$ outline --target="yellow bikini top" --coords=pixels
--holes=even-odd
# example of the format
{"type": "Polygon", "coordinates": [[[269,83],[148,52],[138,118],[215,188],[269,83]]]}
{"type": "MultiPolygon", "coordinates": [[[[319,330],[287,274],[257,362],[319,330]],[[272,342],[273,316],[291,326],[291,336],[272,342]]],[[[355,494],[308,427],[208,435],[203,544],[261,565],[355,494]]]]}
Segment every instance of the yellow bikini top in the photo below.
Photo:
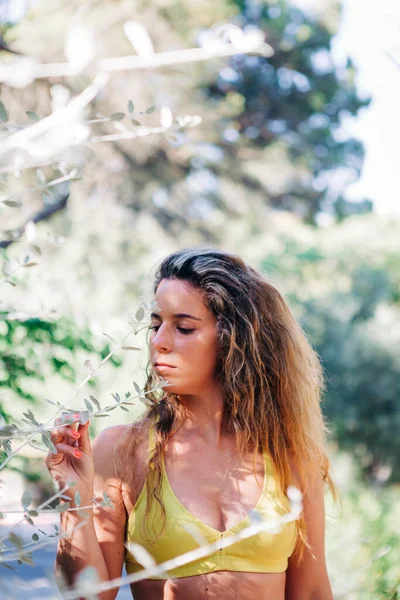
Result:
{"type": "MultiPolygon", "coordinates": [[[[145,484],[132,510],[126,526],[126,541],[141,545],[153,558],[159,564],[200,547],[200,539],[205,543],[210,544],[229,537],[248,527],[252,521],[252,512],[257,519],[275,520],[290,510],[290,502],[279,502],[274,476],[273,464],[267,453],[263,453],[265,469],[263,491],[255,508],[235,526],[222,532],[202,522],[181,504],[170,485],[163,460],[162,461],[162,497],[166,513],[165,528],[153,544],[148,542],[155,538],[154,530],[158,532],[162,519],[160,505],[154,499],[143,532],[141,526],[145,514],[147,491],[145,484]]],[[[186,577],[220,571],[229,571],[267,573],[275,573],[287,571],[288,560],[294,549],[297,537],[297,523],[293,522],[283,523],[276,533],[261,532],[246,539],[241,539],[229,546],[216,551],[206,557],[172,569],[161,575],[150,577],[148,579],[164,579],[186,577]]],[[[143,567],[126,548],[125,555],[125,567],[128,574],[140,571],[143,567]]],[[[149,437],[149,449],[154,448],[154,429],[150,426],[149,437]]]]}

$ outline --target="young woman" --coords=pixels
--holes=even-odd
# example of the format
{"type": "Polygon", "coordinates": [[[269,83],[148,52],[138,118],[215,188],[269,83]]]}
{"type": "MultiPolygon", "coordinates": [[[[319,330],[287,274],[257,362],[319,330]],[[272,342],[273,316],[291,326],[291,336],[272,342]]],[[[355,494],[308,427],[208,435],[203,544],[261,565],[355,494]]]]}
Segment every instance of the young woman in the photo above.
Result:
{"type": "MultiPolygon", "coordinates": [[[[81,494],[81,505],[90,504],[93,496],[101,500],[105,490],[115,507],[96,507],[84,527],[77,527],[81,520],[76,511],[61,513],[61,531],[75,528],[71,539],[60,539],[55,568],[72,584],[83,567],[94,566],[101,582],[120,577],[124,560],[128,574],[143,569],[136,544],[146,549],[159,564],[198,547],[231,537],[249,526],[255,513],[258,519],[277,520],[291,509],[286,494],[289,485],[295,485],[303,493],[303,514],[297,522],[283,522],[275,532],[262,532],[189,563],[131,585],[134,600],[248,600],[333,600],[324,558],[324,481],[334,490],[325,449],[325,428],[320,408],[322,381],[321,368],[317,357],[278,291],[238,257],[213,249],[174,252],[162,262],[155,280],[156,308],[151,316],[150,359],[147,386],[148,410],[138,423],[107,428],[90,444],[87,423],[74,431],[73,425],[55,427],[51,437],[59,453],[47,455],[46,463],[53,478],[63,485],[69,478],[78,482],[70,492],[72,508],[76,490],[81,494]],[[153,391],[161,377],[168,382],[162,394],[153,391]]],[[[102,600],[115,599],[117,588],[100,594],[102,600]]]]}

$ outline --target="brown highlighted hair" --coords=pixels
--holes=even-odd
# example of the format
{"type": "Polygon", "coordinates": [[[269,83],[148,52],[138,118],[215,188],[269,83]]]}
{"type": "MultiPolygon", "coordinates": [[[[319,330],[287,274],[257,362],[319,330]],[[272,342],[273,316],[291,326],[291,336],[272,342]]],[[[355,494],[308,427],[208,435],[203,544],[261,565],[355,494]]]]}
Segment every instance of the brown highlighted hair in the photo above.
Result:
{"type": "MultiPolygon", "coordinates": [[[[186,249],[174,253],[164,259],[156,275],[154,292],[163,279],[175,278],[187,282],[203,292],[205,303],[216,319],[219,349],[217,374],[224,391],[224,428],[235,436],[239,453],[268,451],[275,466],[278,488],[283,496],[292,482],[293,464],[300,482],[301,492],[305,491],[307,474],[314,473],[321,476],[335,494],[335,488],[329,472],[329,463],[326,453],[326,427],[321,410],[321,395],[324,387],[322,369],[319,359],[280,293],[257,272],[237,256],[215,249],[186,249]]],[[[141,422],[144,432],[151,424],[155,429],[155,450],[150,458],[148,470],[146,519],[153,499],[159,504],[165,520],[165,512],[161,495],[162,472],[161,463],[165,443],[174,433],[185,417],[177,396],[166,392],[161,396],[149,392],[156,386],[156,378],[149,365],[146,387],[149,401],[148,410],[141,422]]],[[[125,478],[129,483],[131,459],[138,436],[136,426],[120,446],[116,462],[125,478]]],[[[301,518],[299,525],[300,552],[307,542],[304,522],[301,518]]]]}

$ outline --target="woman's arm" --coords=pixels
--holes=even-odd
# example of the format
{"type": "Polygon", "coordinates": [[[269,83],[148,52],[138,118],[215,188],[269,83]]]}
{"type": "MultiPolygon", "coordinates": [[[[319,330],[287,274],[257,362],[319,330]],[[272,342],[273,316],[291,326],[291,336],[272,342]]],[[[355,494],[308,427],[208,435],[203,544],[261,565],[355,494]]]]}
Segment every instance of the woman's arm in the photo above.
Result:
{"type": "MultiPolygon", "coordinates": [[[[99,501],[103,500],[103,492],[107,493],[113,503],[114,508],[106,507],[97,507],[84,511],[89,513],[89,520],[81,527],[75,530],[69,539],[59,539],[55,568],[56,574],[61,573],[69,587],[73,585],[79,572],[89,566],[95,567],[101,582],[121,576],[124,557],[124,537],[126,517],[126,513],[117,479],[113,469],[113,447],[122,435],[121,429],[125,426],[117,426],[106,429],[95,438],[92,444],[92,449],[95,473],[93,490],[87,490],[85,497],[81,492],[81,506],[91,505],[93,496],[99,501]]],[[[69,531],[83,521],[76,511],[61,513],[60,520],[60,532],[69,531]]],[[[118,592],[118,588],[99,594],[100,600],[114,600],[118,592]]]]}
{"type": "Polygon", "coordinates": [[[297,555],[292,556],[289,560],[285,591],[285,600],[334,600],[327,572],[325,560],[325,514],[323,490],[323,483],[320,476],[310,477],[306,492],[303,497],[303,512],[306,524],[308,540],[314,555],[306,548],[301,562],[297,565],[297,555]]]}

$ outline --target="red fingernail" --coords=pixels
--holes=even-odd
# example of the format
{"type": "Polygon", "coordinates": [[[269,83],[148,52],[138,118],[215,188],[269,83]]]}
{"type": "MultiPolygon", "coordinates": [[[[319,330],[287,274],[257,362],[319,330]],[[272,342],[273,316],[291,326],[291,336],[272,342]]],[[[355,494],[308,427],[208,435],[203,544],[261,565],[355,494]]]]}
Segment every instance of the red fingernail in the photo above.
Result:
{"type": "Polygon", "coordinates": [[[78,451],[80,450],[75,450],[73,454],[78,458],[81,458],[82,456],[82,452],[78,451]]]}

